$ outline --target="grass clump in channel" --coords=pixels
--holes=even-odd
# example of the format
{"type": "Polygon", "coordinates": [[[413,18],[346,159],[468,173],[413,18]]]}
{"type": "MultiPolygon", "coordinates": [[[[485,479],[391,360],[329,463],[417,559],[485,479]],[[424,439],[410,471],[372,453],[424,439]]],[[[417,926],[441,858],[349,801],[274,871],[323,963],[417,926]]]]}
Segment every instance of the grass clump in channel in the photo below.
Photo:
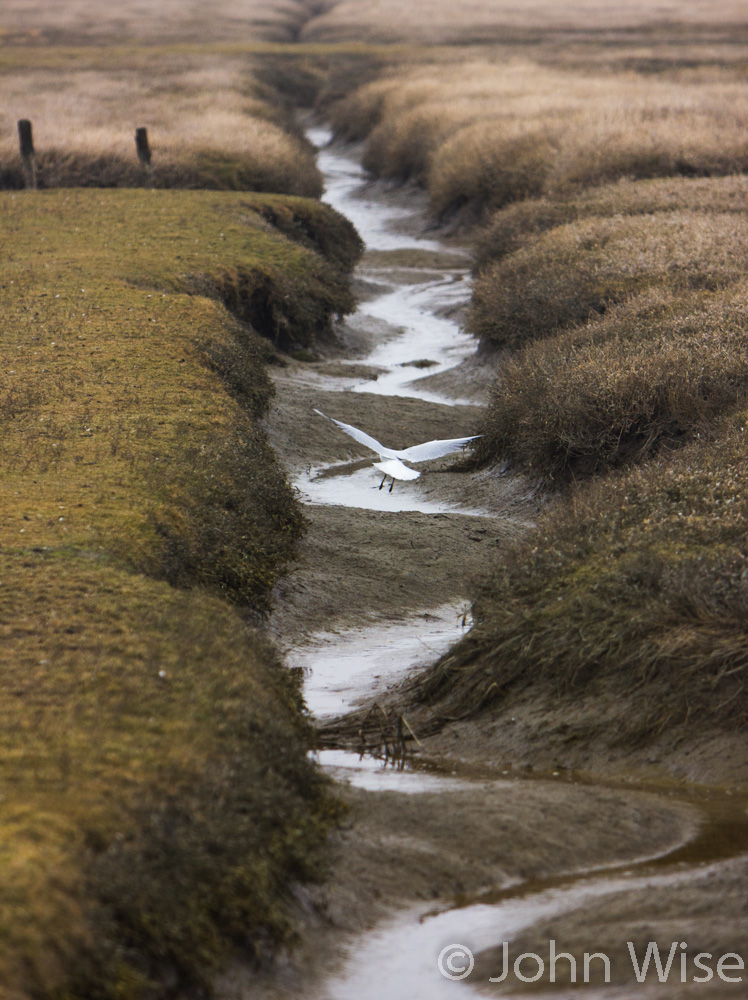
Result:
{"type": "Polygon", "coordinates": [[[263,956],[291,938],[290,886],[315,874],[324,831],[334,811],[324,784],[306,758],[309,735],[300,719],[300,692],[250,622],[268,611],[269,594],[303,527],[297,502],[258,426],[272,392],[264,366],[273,346],[225,308],[245,301],[237,289],[263,288],[267,307],[256,312],[268,336],[311,338],[344,303],[341,263],[328,262],[308,245],[342,224],[330,208],[295,201],[236,194],[80,190],[0,195],[6,261],[0,292],[5,379],[0,393],[3,521],[0,529],[3,747],[0,781],[5,879],[0,890],[0,983],[14,997],[96,996],[108,1000],[142,997],[152,988],[208,989],[214,970],[235,944],[263,956]],[[284,214],[286,232],[305,231],[301,244],[278,231],[263,213],[284,214]],[[214,299],[194,292],[198,284],[216,292],[214,299]]]}

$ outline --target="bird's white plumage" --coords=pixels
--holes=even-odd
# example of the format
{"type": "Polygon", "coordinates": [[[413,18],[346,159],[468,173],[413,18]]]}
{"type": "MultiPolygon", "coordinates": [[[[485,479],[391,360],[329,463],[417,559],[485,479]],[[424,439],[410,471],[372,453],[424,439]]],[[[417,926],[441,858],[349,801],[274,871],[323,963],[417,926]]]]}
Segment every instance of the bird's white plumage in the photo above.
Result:
{"type": "Polygon", "coordinates": [[[348,435],[378,454],[383,457],[396,458],[398,453],[386,447],[365,432],[353,426],[329,417],[320,411],[316,409],[313,411],[331,421],[348,435]]]}
{"type": "Polygon", "coordinates": [[[452,439],[433,440],[401,450],[389,449],[362,430],[326,415],[315,408],[314,412],[330,420],[343,431],[357,441],[376,453],[385,461],[374,463],[374,467],[395,479],[412,480],[419,477],[420,473],[403,464],[403,459],[416,463],[431,460],[457,451],[481,435],[452,439]]]}
{"type": "Polygon", "coordinates": [[[463,437],[465,438],[434,440],[396,452],[398,457],[416,463],[433,459],[455,452],[463,448],[471,441],[480,436],[463,437]]]}
{"type": "Polygon", "coordinates": [[[404,464],[398,459],[389,459],[379,462],[373,463],[373,467],[382,471],[385,476],[390,476],[395,479],[406,480],[413,480],[419,478],[421,474],[419,471],[410,468],[404,464]]]}

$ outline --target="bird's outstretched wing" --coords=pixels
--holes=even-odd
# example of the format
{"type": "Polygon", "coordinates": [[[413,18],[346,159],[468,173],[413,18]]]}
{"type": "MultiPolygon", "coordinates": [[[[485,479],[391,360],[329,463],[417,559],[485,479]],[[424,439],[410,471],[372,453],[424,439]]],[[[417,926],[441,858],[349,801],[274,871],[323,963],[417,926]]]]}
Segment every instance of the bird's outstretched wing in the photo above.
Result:
{"type": "Polygon", "coordinates": [[[483,435],[477,435],[469,437],[453,439],[434,440],[413,446],[395,453],[397,458],[417,463],[441,457],[459,450],[471,441],[483,435]]]}
{"type": "Polygon", "coordinates": [[[363,431],[353,426],[329,417],[315,408],[314,412],[330,420],[343,431],[360,443],[364,445],[381,456],[389,458],[396,458],[397,454],[391,449],[385,447],[375,439],[363,431]]]}

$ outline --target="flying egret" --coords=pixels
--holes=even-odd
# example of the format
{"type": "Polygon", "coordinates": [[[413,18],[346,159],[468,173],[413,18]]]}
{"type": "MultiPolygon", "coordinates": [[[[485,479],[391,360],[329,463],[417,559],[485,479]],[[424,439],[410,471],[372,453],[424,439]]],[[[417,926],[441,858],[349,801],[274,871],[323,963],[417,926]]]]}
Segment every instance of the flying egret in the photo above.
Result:
{"type": "Polygon", "coordinates": [[[403,459],[416,463],[422,462],[437,458],[459,450],[469,443],[482,435],[452,439],[433,440],[401,450],[395,450],[386,447],[362,430],[330,417],[315,408],[314,412],[330,420],[344,432],[380,456],[381,461],[372,464],[384,474],[379,490],[384,486],[387,476],[393,478],[388,492],[393,490],[395,480],[414,480],[422,474],[418,471],[410,468],[403,463],[403,459]]]}

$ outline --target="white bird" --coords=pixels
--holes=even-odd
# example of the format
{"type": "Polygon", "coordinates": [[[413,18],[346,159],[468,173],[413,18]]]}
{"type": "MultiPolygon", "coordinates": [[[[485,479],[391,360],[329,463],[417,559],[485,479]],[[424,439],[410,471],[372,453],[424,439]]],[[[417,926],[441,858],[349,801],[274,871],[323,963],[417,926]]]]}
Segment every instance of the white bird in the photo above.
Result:
{"type": "Polygon", "coordinates": [[[410,468],[403,463],[403,459],[416,463],[427,461],[458,451],[469,443],[482,435],[452,439],[433,440],[401,450],[395,450],[386,447],[362,430],[330,417],[315,408],[314,412],[330,420],[344,432],[379,455],[382,461],[373,463],[373,466],[383,472],[384,476],[379,488],[381,491],[388,475],[393,479],[389,491],[392,492],[395,480],[414,480],[422,474],[418,471],[410,468]]]}

